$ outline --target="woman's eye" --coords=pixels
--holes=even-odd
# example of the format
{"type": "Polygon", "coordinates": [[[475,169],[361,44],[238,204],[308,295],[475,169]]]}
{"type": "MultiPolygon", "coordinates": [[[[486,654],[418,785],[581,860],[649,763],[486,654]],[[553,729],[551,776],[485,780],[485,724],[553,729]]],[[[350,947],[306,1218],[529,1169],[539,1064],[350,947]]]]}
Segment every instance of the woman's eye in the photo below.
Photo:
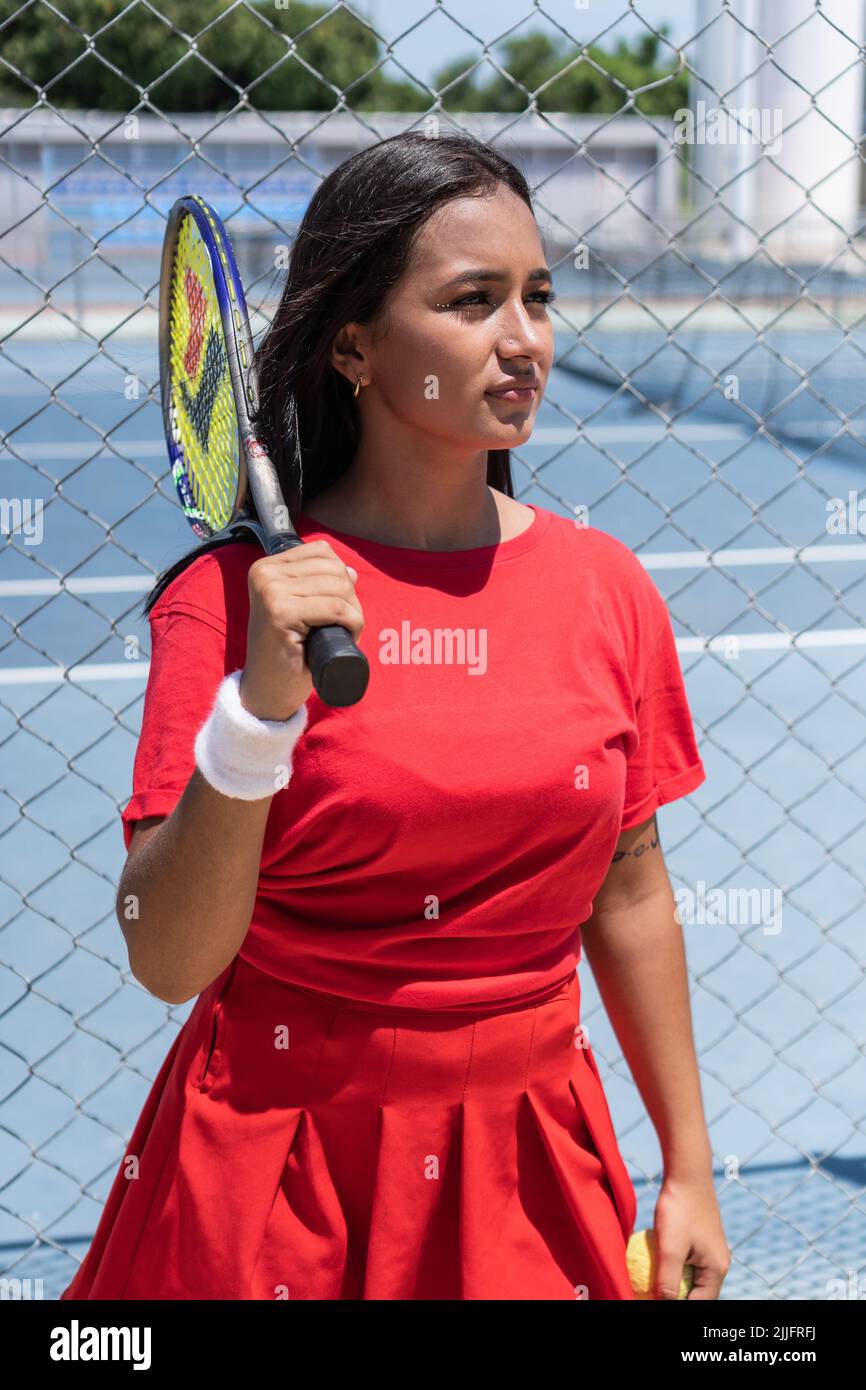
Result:
{"type": "MultiPolygon", "coordinates": [[[[489,304],[490,296],[485,292],[476,292],[473,294],[465,297],[446,306],[449,310],[459,310],[464,308],[473,307],[479,304],[489,304]]],[[[528,300],[547,305],[553,303],[557,296],[553,290],[536,292],[528,296],[528,300]]]]}

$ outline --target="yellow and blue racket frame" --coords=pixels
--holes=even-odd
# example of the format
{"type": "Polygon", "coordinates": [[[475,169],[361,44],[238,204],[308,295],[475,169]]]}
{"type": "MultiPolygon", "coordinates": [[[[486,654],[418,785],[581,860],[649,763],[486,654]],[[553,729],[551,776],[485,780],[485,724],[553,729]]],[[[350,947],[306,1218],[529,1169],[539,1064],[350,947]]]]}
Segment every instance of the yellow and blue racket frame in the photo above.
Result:
{"type": "MultiPolygon", "coordinates": [[[[256,436],[249,414],[257,408],[258,387],[251,332],[241,280],[229,240],[219,216],[200,196],[193,194],[178,199],[170,210],[163,247],[160,289],[160,376],[164,425],[174,478],[185,514],[196,534],[206,539],[216,535],[253,532],[268,556],[303,544],[293,527],[283,499],[276,470],[263,443],[256,436]],[[205,440],[198,428],[193,430],[202,476],[193,468],[194,485],[190,487],[190,464],[177,428],[176,412],[185,405],[174,398],[171,329],[171,286],[176,253],[185,217],[193,218],[210,262],[222,329],[222,346],[227,354],[231,389],[226,387],[224,370],[218,373],[224,397],[217,407],[216,427],[224,426],[230,395],[234,403],[231,487],[228,483],[228,466],[223,488],[210,459],[211,401],[194,399],[187,383],[188,404],[198,405],[205,440]]],[[[355,704],[365,692],[369,677],[369,661],[354,641],[349,630],[337,624],[312,627],[305,639],[306,658],[317,694],[330,707],[355,704]]],[[[201,364],[203,337],[195,345],[197,386],[202,387],[207,363],[201,364]]]]}
{"type": "MultiPolygon", "coordinates": [[[[243,287],[231,244],[220,216],[200,195],[192,194],[179,198],[170,209],[163,244],[160,284],[159,326],[160,377],[162,412],[172,474],[184,513],[194,532],[202,538],[238,529],[238,525],[252,529],[267,549],[260,527],[243,513],[247,492],[247,475],[241,434],[254,435],[248,412],[257,405],[253,344],[243,287]],[[177,423],[179,412],[188,409],[177,393],[172,371],[172,279],[183,219],[191,216],[208,256],[223,330],[223,345],[227,353],[235,421],[232,444],[237,480],[233,496],[214,479],[209,480],[209,506],[204,506],[201,494],[196,495],[190,480],[194,470],[177,423]]],[[[228,400],[213,401],[212,412],[227,414],[228,400]]]]}

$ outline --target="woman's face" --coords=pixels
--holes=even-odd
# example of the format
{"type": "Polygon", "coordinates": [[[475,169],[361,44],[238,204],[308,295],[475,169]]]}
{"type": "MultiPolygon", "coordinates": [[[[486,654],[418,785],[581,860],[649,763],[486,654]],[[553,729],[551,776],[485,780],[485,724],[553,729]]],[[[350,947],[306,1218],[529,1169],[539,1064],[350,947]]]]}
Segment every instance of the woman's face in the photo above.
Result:
{"type": "Polygon", "coordinates": [[[353,380],[356,373],[372,380],[370,397],[359,400],[365,424],[401,424],[410,434],[416,431],[460,449],[505,449],[523,443],[530,435],[552,363],[554,339],[546,302],[553,296],[535,218],[526,204],[504,184],[492,196],[462,197],[438,209],[418,232],[410,266],[388,297],[380,321],[358,340],[368,361],[358,368],[345,358],[353,380]],[[518,392],[510,397],[491,393],[513,384],[518,392]]]}

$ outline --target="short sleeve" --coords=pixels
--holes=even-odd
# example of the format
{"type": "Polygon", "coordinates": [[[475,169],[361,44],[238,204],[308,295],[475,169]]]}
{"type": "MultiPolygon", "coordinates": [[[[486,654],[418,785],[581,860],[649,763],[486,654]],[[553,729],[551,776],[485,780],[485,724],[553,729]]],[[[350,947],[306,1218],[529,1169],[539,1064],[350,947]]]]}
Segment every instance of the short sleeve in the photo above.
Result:
{"type": "Polygon", "coordinates": [[[668,610],[658,590],[652,585],[655,624],[647,634],[642,678],[636,702],[637,744],[627,764],[626,785],[621,831],[631,828],[650,818],[659,807],[693,791],[706,779],[706,773],[699,755],[680,662],[668,610]]]}
{"type": "Polygon", "coordinates": [[[214,618],[187,602],[155,607],[150,615],[151,661],[146,687],[141,730],[133,767],[133,796],[120,816],[126,849],[130,846],[134,822],[149,816],[170,814],[185,789],[195,766],[194,746],[196,734],[209,715],[221,680],[235,667],[224,627],[214,618]]]}

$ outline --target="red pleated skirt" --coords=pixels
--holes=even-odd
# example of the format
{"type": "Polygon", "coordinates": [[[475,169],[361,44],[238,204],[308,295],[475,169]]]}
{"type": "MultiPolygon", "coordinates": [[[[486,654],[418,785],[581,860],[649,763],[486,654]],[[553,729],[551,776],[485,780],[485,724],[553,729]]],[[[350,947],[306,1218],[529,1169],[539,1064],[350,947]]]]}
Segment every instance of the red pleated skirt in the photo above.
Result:
{"type": "Polygon", "coordinates": [[[619,1151],[595,1060],[580,1030],[578,974],[538,1003],[469,1014],[378,1009],[291,986],[236,958],[199,998],[159,1070],[111,1189],[92,1244],[62,1299],[379,1300],[632,1299],[624,1251],[637,1214],[635,1192],[619,1151]]]}

